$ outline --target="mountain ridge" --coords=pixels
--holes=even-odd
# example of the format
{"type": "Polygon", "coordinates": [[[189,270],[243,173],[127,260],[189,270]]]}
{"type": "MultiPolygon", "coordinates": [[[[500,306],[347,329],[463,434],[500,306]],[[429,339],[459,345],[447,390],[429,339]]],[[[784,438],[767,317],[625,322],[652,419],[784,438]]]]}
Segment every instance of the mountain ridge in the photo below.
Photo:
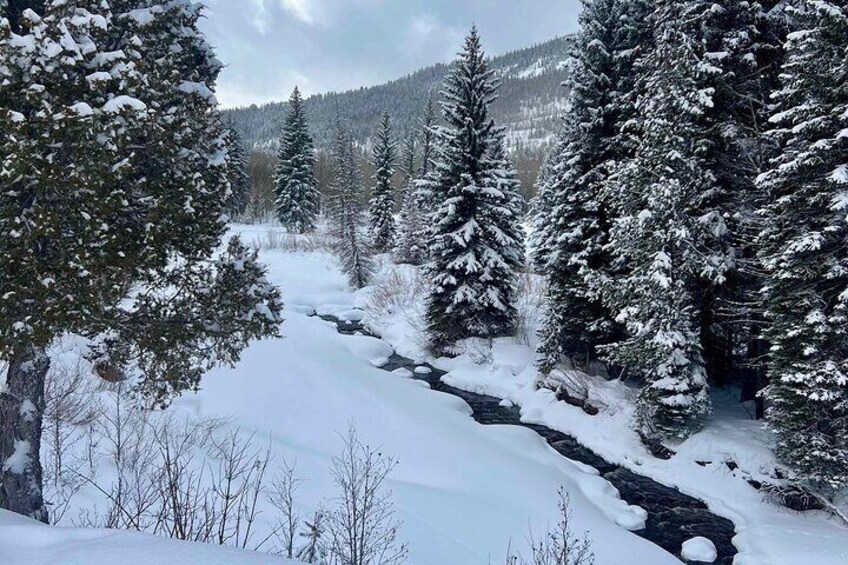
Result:
{"type": "MultiPolygon", "coordinates": [[[[508,143],[512,152],[539,153],[548,145],[558,126],[560,112],[564,105],[564,89],[560,86],[566,77],[567,60],[573,36],[563,36],[489,58],[491,67],[502,80],[498,99],[492,106],[493,116],[498,124],[506,128],[508,143]]],[[[326,148],[338,112],[349,126],[357,144],[366,147],[382,112],[387,109],[392,117],[398,137],[415,128],[430,91],[437,94],[452,64],[437,63],[379,85],[309,96],[304,104],[318,148],[326,148]]],[[[272,102],[265,104],[222,110],[223,115],[241,135],[248,147],[269,152],[274,150],[288,102],[272,102]]]]}

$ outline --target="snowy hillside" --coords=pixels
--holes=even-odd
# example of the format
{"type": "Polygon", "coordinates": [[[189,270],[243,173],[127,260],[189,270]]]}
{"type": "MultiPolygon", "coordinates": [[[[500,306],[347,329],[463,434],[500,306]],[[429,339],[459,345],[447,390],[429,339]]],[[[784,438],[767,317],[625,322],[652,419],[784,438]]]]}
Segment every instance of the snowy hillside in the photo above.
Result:
{"type": "MultiPolygon", "coordinates": [[[[512,147],[534,149],[547,143],[556,129],[564,95],[561,84],[565,79],[565,66],[571,41],[570,37],[561,37],[524,49],[491,58],[492,67],[503,79],[498,101],[492,106],[493,116],[499,124],[507,127],[512,147]]],[[[309,97],[305,104],[312,132],[319,144],[328,143],[337,107],[350,122],[350,127],[356,141],[362,145],[371,137],[382,111],[389,110],[399,132],[415,127],[430,91],[438,93],[448,69],[448,65],[438,64],[382,85],[339,93],[329,93],[309,97]]],[[[223,111],[225,117],[230,119],[248,146],[267,146],[277,139],[287,104],[281,102],[223,111]]]]}

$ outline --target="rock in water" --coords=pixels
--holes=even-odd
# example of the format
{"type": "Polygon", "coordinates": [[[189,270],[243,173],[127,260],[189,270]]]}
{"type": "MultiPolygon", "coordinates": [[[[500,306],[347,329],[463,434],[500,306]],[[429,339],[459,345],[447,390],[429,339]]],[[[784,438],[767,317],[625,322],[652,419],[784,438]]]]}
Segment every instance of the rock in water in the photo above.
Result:
{"type": "Polygon", "coordinates": [[[717,558],[717,551],[715,545],[708,539],[704,537],[694,537],[684,542],[682,545],[681,555],[683,559],[689,562],[706,563],[713,563],[717,558]]]}

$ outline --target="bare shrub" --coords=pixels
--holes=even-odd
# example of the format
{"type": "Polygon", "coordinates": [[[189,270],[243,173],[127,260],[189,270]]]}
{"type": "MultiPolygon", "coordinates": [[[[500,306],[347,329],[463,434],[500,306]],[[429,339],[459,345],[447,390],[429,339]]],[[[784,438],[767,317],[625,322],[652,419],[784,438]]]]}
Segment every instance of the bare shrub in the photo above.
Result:
{"type": "Polygon", "coordinates": [[[127,385],[121,384],[114,385],[110,403],[105,403],[101,418],[90,427],[93,449],[89,454],[90,463],[96,464],[98,460],[105,459],[114,470],[114,479],[110,485],[100,485],[94,479],[75,470],[69,469],[101,493],[108,501],[105,509],[95,507],[82,511],[76,523],[81,526],[115,528],[145,531],[154,524],[156,520],[146,521],[149,509],[154,506],[156,495],[150,471],[156,463],[155,450],[148,429],[147,413],[139,411],[132,400],[127,385]]]}
{"type": "MultiPolygon", "coordinates": [[[[282,469],[273,481],[268,497],[278,514],[278,524],[276,530],[276,536],[278,540],[277,552],[288,558],[295,558],[295,542],[303,517],[296,507],[296,494],[302,480],[297,477],[296,470],[296,462],[290,465],[283,460],[282,469]]],[[[315,520],[320,526],[320,516],[315,520]]]]}
{"type": "Polygon", "coordinates": [[[370,321],[375,327],[379,327],[384,320],[396,315],[405,321],[412,334],[408,336],[420,350],[425,351],[428,347],[427,333],[423,330],[426,326],[425,317],[425,303],[427,292],[427,285],[419,270],[412,268],[404,268],[392,265],[388,265],[380,271],[380,275],[369,290],[369,294],[364,307],[370,321]]]}
{"type": "MultiPolygon", "coordinates": [[[[102,399],[99,415],[59,408],[68,406],[56,400],[55,408],[86,438],[87,445],[78,447],[76,459],[63,458],[57,473],[73,477],[78,491],[82,486],[99,492],[104,501],[80,511],[74,525],[140,531],[177,539],[232,546],[256,551],[269,550],[306,563],[342,565],[394,565],[402,563],[408,554],[406,545],[398,541],[400,523],[395,516],[391,493],[384,484],[397,462],[360,442],[352,425],[347,434],[341,451],[332,461],[331,473],[340,495],[326,503],[308,521],[297,506],[297,493],[302,480],[297,476],[296,465],[285,462],[273,476],[271,450],[257,447],[254,437],[226,427],[224,420],[184,418],[141,409],[128,383],[105,384],[97,393],[102,399]],[[110,470],[97,476],[96,471],[105,467],[110,470]]],[[[79,381],[71,377],[62,387],[79,381]]]]}
{"type": "MultiPolygon", "coordinates": [[[[205,483],[206,466],[200,461],[202,454],[199,449],[209,448],[212,428],[204,422],[198,423],[185,421],[179,422],[169,418],[151,428],[153,445],[157,456],[156,464],[158,471],[153,479],[155,497],[149,515],[154,522],[153,533],[176,539],[203,542],[210,542],[217,532],[219,500],[212,495],[216,486],[205,483]]],[[[230,501],[220,501],[221,506],[230,501]]]]}
{"type": "Polygon", "coordinates": [[[286,232],[284,229],[268,229],[263,236],[254,238],[253,247],[264,251],[277,250],[288,253],[327,251],[331,251],[331,240],[326,234],[319,230],[313,233],[305,234],[294,234],[286,232]]]}
{"type": "Polygon", "coordinates": [[[399,311],[405,311],[417,307],[426,293],[426,289],[417,271],[412,269],[403,269],[392,266],[384,269],[371,288],[365,309],[373,316],[380,317],[393,314],[399,311]]]}
{"type": "Polygon", "coordinates": [[[351,425],[345,438],[341,454],[333,458],[332,474],[339,492],[337,506],[326,514],[330,563],[337,565],[391,565],[403,563],[408,553],[407,546],[398,540],[400,522],[396,519],[392,501],[392,493],[384,488],[386,477],[397,466],[397,461],[360,442],[355,427],[351,425]]]}
{"type": "Polygon", "coordinates": [[[519,276],[515,303],[517,312],[516,321],[516,338],[520,343],[534,346],[538,329],[541,323],[544,304],[544,286],[543,277],[532,273],[529,268],[519,276]]]}
{"type": "Polygon", "coordinates": [[[232,430],[224,435],[211,434],[209,454],[216,464],[212,471],[211,492],[207,492],[205,506],[212,507],[210,514],[215,527],[214,542],[222,545],[226,544],[241,548],[257,550],[262,548],[274,534],[256,540],[256,525],[260,514],[259,505],[265,494],[265,482],[268,467],[272,460],[270,449],[262,450],[254,448],[254,435],[242,439],[239,430],[232,430]]]}
{"type": "Polygon", "coordinates": [[[764,484],[761,489],[768,501],[796,512],[804,512],[818,510],[825,511],[841,521],[844,525],[848,525],[848,512],[838,504],[823,495],[796,481],[791,481],[780,484],[764,484]]]}
{"type": "Polygon", "coordinates": [[[108,461],[115,471],[111,482],[104,484],[78,473],[84,481],[102,494],[108,500],[105,508],[94,507],[81,512],[76,524],[85,527],[102,527],[142,531],[177,539],[225,545],[254,550],[262,549],[277,532],[272,530],[261,535],[257,530],[262,503],[266,497],[266,477],[271,458],[269,450],[256,448],[253,436],[244,437],[239,430],[225,430],[223,420],[185,420],[141,410],[132,402],[131,395],[118,385],[111,404],[95,430],[100,456],[108,461]]]}
{"type": "Polygon", "coordinates": [[[102,410],[94,380],[85,366],[79,361],[73,365],[55,365],[48,374],[45,383],[45,411],[42,428],[44,483],[51,510],[51,519],[60,522],[67,512],[74,497],[86,482],[75,472],[69,472],[69,469],[80,470],[86,468],[89,474],[93,471],[94,460],[85,455],[92,452],[92,436],[86,432],[94,423],[102,410]]]}
{"type": "Polygon", "coordinates": [[[541,539],[536,540],[532,532],[529,539],[531,550],[530,560],[519,554],[515,554],[510,547],[505,561],[506,565],[594,565],[595,557],[591,549],[591,540],[586,536],[578,537],[573,534],[570,527],[571,516],[570,499],[564,488],[559,488],[558,497],[559,521],[555,527],[544,535],[541,539]]]}

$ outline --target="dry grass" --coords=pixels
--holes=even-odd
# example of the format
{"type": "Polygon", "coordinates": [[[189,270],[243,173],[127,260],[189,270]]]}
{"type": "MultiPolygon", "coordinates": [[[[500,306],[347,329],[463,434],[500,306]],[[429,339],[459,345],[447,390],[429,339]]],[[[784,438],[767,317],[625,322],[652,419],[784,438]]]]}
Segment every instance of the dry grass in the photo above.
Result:
{"type": "Polygon", "coordinates": [[[323,232],[319,231],[307,234],[292,234],[288,233],[283,229],[270,229],[262,236],[258,236],[254,238],[253,246],[258,249],[264,251],[277,250],[289,253],[297,253],[301,252],[306,253],[319,251],[326,252],[331,251],[331,238],[323,232]]]}

